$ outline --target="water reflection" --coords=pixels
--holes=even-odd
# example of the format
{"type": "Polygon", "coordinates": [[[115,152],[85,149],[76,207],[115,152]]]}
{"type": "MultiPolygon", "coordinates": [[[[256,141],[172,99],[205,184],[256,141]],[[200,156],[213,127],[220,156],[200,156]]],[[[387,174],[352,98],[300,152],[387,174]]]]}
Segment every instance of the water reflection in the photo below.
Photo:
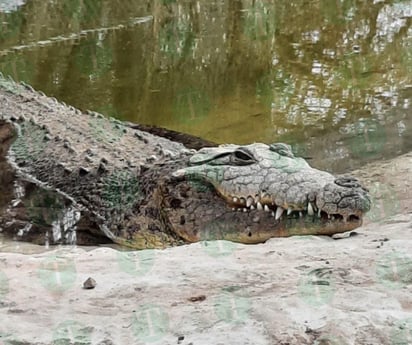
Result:
{"type": "Polygon", "coordinates": [[[351,0],[336,1],[316,0],[301,2],[238,0],[210,1],[157,0],[153,1],[77,0],[48,2],[32,0],[11,13],[0,13],[0,70],[18,79],[22,79],[49,94],[83,109],[90,108],[109,115],[141,123],[158,125],[198,135],[214,141],[235,143],[289,141],[297,151],[311,158],[314,165],[337,172],[349,170],[368,161],[392,156],[412,149],[409,118],[412,80],[412,1],[380,1],[370,2],[351,0]]]}
{"type": "Polygon", "coordinates": [[[21,6],[25,3],[25,0],[0,0],[0,12],[11,12],[15,11],[21,6]]]}

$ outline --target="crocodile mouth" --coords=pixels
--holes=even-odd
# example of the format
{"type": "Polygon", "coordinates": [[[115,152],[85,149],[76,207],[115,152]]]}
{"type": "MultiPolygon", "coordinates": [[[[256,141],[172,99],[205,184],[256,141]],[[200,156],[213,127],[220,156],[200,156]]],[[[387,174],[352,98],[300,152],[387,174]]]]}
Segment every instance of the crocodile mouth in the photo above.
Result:
{"type": "Polygon", "coordinates": [[[235,212],[251,213],[260,212],[264,212],[272,216],[275,221],[281,221],[287,219],[299,219],[307,217],[324,222],[349,222],[359,223],[362,219],[363,212],[359,211],[355,213],[343,214],[337,212],[333,213],[330,213],[316,206],[316,201],[308,201],[305,206],[289,205],[278,205],[274,202],[275,198],[264,192],[257,194],[253,197],[249,195],[248,197],[240,196],[228,196],[224,195],[217,190],[218,194],[225,200],[228,206],[235,212]]]}
{"type": "Polygon", "coordinates": [[[174,228],[181,237],[190,242],[208,239],[222,239],[244,243],[261,243],[272,237],[284,237],[298,235],[331,235],[352,230],[362,225],[362,217],[370,208],[371,201],[367,190],[353,177],[344,175],[336,177],[329,173],[312,168],[302,159],[294,157],[289,146],[282,144],[274,144],[270,146],[263,144],[253,144],[242,147],[234,145],[203,149],[190,158],[189,166],[173,172],[172,181],[180,186],[172,191],[173,199],[180,201],[168,204],[165,209],[174,228]]]}
{"type": "Polygon", "coordinates": [[[167,195],[162,205],[167,221],[175,233],[188,242],[194,242],[206,240],[226,240],[248,244],[262,243],[273,237],[286,237],[298,235],[324,235],[328,236],[352,230],[362,225],[362,215],[367,212],[363,209],[332,213],[318,208],[315,200],[311,202],[306,201],[306,205],[277,205],[268,193],[258,193],[254,196],[242,196],[224,195],[220,189],[210,185],[201,190],[198,185],[185,181],[178,181],[169,186],[167,195]]]}

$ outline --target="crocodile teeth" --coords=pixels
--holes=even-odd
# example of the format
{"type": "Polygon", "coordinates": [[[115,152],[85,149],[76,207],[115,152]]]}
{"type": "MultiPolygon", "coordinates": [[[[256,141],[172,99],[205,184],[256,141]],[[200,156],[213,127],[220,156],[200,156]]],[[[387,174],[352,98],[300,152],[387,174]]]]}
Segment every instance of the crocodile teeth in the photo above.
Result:
{"type": "Polygon", "coordinates": [[[285,210],[281,207],[278,207],[276,211],[275,219],[277,220],[280,219],[284,211],[285,210]]]}
{"type": "Polygon", "coordinates": [[[303,218],[303,214],[300,210],[299,212],[299,217],[302,218],[303,218]]]}
{"type": "Polygon", "coordinates": [[[292,209],[290,208],[288,208],[287,211],[287,215],[290,215],[292,213],[292,209]]]}
{"type": "Polygon", "coordinates": [[[263,207],[261,203],[259,202],[257,202],[257,209],[261,211],[262,209],[263,211],[263,207]]]}
{"type": "Polygon", "coordinates": [[[254,210],[255,209],[254,205],[251,205],[250,208],[250,210],[254,210]]]}
{"type": "Polygon", "coordinates": [[[247,212],[247,208],[243,208],[243,212],[247,212]]]}
{"type": "Polygon", "coordinates": [[[263,192],[262,192],[260,196],[261,200],[264,199],[270,198],[269,197],[269,195],[267,193],[263,192]]]}
{"type": "Polygon", "coordinates": [[[253,204],[254,200],[250,195],[247,199],[246,203],[246,207],[249,207],[253,204]]]}
{"type": "Polygon", "coordinates": [[[321,211],[322,210],[318,209],[318,213],[317,214],[318,218],[321,218],[321,211]]]}
{"type": "Polygon", "coordinates": [[[312,216],[314,215],[314,211],[312,206],[310,202],[309,201],[307,209],[308,213],[308,215],[312,216]]]}
{"type": "Polygon", "coordinates": [[[270,211],[269,207],[265,204],[264,206],[264,210],[265,212],[269,212],[270,211]]]}
{"type": "Polygon", "coordinates": [[[275,215],[275,212],[273,211],[272,210],[271,214],[274,218],[275,215]]]}
{"type": "Polygon", "coordinates": [[[238,198],[237,197],[233,197],[233,199],[232,199],[234,203],[237,203],[238,202],[238,198]]]}

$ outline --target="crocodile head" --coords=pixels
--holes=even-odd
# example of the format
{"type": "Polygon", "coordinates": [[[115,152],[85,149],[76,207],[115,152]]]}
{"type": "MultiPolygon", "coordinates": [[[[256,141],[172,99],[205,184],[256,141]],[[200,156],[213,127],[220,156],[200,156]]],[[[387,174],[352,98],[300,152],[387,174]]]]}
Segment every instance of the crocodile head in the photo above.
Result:
{"type": "Polygon", "coordinates": [[[371,202],[366,189],[353,177],[335,177],[329,173],[312,168],[303,158],[295,157],[288,145],[279,143],[270,145],[256,143],[248,146],[226,145],[198,150],[190,159],[189,166],[173,172],[174,185],[168,187],[167,194],[163,206],[165,217],[175,233],[190,242],[213,239],[223,239],[245,243],[256,243],[263,242],[269,238],[296,235],[324,234],[329,235],[354,229],[362,224],[363,214],[369,210],[371,202]]]}

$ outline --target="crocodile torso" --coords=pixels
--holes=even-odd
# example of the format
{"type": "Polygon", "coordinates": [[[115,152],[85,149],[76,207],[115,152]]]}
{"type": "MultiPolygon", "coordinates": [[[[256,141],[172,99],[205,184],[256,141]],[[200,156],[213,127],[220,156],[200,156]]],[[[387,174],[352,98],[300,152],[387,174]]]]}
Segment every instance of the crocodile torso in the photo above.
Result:
{"type": "Polygon", "coordinates": [[[139,129],[126,123],[91,112],[84,113],[35,91],[31,87],[0,77],[0,118],[3,126],[14,126],[17,135],[8,152],[8,159],[19,175],[48,190],[56,191],[72,202],[75,208],[88,217],[90,224],[99,229],[114,242],[138,248],[160,247],[210,239],[225,239],[247,243],[263,242],[271,237],[305,234],[331,234],[353,229],[361,224],[363,214],[371,207],[368,194],[355,179],[346,177],[337,179],[329,173],[313,169],[301,158],[295,157],[287,144],[224,145],[196,150],[188,148],[181,143],[139,129]]]}

